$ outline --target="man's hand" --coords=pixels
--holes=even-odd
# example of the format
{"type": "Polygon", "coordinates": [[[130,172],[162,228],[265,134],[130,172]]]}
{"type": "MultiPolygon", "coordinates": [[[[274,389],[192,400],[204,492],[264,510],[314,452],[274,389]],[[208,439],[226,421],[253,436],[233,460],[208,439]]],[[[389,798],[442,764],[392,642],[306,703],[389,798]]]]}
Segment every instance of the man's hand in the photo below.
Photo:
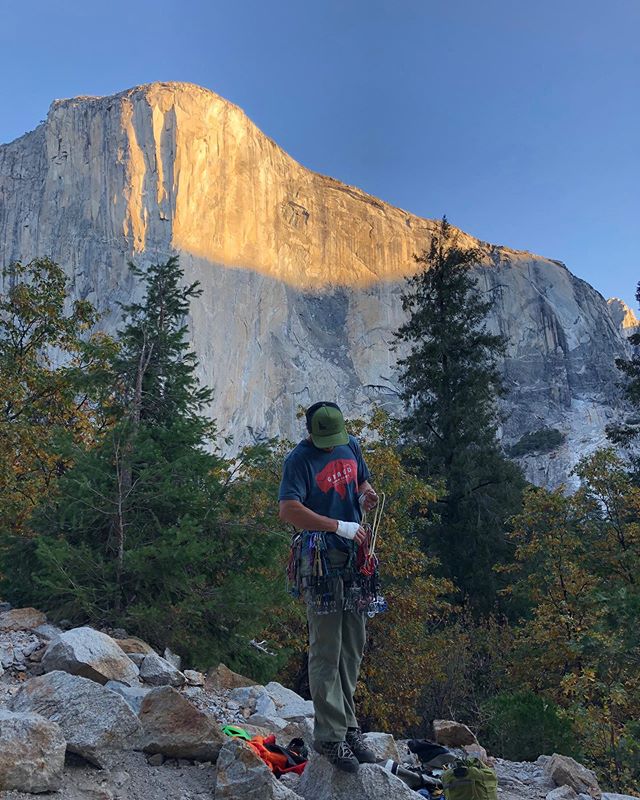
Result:
{"type": "Polygon", "coordinates": [[[355,537],[354,536],[354,540],[358,545],[362,545],[364,542],[366,537],[366,533],[363,527],[361,525],[355,537]]]}
{"type": "Polygon", "coordinates": [[[363,512],[369,512],[378,505],[378,496],[371,486],[367,486],[361,493],[359,496],[360,507],[363,512]]]}
{"type": "Polygon", "coordinates": [[[337,528],[336,533],[344,538],[355,541],[359,546],[365,539],[366,533],[363,527],[358,522],[351,522],[337,521],[337,528]]]}

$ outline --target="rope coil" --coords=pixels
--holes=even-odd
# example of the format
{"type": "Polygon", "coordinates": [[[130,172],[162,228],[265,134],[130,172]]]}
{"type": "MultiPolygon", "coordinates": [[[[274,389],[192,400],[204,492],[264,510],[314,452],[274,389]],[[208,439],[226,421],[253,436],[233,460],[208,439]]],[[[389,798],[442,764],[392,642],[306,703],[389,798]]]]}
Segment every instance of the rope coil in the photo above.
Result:
{"type": "Polygon", "coordinates": [[[385,493],[381,493],[379,502],[376,507],[371,525],[366,522],[366,512],[363,512],[363,526],[367,532],[367,536],[360,549],[358,555],[358,567],[360,572],[364,575],[369,577],[374,575],[377,569],[379,563],[375,552],[377,537],[384,509],[386,498],[385,493]]]}

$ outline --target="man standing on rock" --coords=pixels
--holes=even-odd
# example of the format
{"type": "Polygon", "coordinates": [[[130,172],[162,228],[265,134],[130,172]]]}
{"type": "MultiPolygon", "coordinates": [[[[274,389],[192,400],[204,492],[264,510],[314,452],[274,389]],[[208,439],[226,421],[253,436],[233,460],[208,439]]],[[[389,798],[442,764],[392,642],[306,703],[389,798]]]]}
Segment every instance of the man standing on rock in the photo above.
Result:
{"type": "Polygon", "coordinates": [[[360,763],[375,763],[375,753],[366,746],[355,715],[354,695],[366,638],[366,613],[375,597],[371,596],[371,580],[364,577],[356,567],[358,548],[365,542],[366,533],[361,524],[361,511],[368,511],[377,505],[378,497],[369,483],[370,474],[356,439],[347,434],[343,414],[334,402],[318,402],[306,411],[307,437],[298,444],[285,460],[279,495],[280,519],[293,525],[303,533],[294,539],[292,558],[297,584],[306,601],[309,633],[309,683],[315,710],[314,749],[338,768],[350,772],[356,772],[360,763]]]}

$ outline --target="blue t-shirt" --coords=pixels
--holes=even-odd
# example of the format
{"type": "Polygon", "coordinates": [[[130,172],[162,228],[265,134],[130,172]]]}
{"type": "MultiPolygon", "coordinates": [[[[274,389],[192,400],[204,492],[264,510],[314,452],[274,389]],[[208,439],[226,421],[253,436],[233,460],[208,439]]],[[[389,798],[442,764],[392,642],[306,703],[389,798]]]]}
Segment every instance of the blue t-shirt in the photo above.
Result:
{"type": "Polygon", "coordinates": [[[315,447],[309,439],[303,439],[285,459],[278,500],[296,500],[316,513],[334,519],[352,522],[360,522],[361,516],[358,500],[358,487],[371,477],[357,440],[349,435],[349,445],[338,445],[329,452],[315,447]]]}

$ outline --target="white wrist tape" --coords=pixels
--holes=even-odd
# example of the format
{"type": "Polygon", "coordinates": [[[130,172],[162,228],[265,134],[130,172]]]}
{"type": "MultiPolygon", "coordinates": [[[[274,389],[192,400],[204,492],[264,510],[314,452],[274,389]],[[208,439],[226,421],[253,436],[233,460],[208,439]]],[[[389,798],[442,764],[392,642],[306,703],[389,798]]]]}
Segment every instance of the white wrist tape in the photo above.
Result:
{"type": "Polygon", "coordinates": [[[337,535],[347,539],[353,540],[355,537],[360,527],[360,524],[356,522],[352,522],[338,521],[337,532],[336,530],[337,535]]]}

